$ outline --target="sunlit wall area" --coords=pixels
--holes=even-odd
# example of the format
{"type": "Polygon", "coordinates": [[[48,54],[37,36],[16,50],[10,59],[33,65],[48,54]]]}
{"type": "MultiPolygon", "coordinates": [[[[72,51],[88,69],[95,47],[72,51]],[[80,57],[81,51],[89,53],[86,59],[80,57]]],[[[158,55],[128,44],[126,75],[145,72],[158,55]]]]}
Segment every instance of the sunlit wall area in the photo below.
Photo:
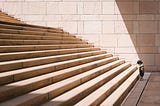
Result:
{"type": "Polygon", "coordinates": [[[54,27],[61,27],[65,30],[74,34],[82,36],[82,38],[90,42],[103,49],[120,56],[121,58],[125,58],[128,62],[129,61],[135,64],[138,59],[142,59],[144,62],[146,70],[153,71],[160,71],[160,39],[160,1],[158,0],[0,0],[0,9],[28,23],[36,24],[54,27]]]}

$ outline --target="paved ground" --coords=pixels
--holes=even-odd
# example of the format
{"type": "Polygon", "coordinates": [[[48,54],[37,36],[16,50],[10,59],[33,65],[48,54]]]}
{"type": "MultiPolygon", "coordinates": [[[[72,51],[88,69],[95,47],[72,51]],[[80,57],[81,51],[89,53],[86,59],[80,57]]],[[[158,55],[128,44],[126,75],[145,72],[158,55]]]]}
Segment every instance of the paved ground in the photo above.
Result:
{"type": "Polygon", "coordinates": [[[160,72],[156,72],[158,73],[152,73],[146,86],[142,95],[138,104],[138,106],[160,106],[160,72]]]}
{"type": "Polygon", "coordinates": [[[123,106],[160,106],[160,72],[154,72],[150,73],[145,73],[144,79],[142,81],[138,81],[134,88],[130,93],[128,97],[127,97],[125,101],[122,105],[123,106]]]}

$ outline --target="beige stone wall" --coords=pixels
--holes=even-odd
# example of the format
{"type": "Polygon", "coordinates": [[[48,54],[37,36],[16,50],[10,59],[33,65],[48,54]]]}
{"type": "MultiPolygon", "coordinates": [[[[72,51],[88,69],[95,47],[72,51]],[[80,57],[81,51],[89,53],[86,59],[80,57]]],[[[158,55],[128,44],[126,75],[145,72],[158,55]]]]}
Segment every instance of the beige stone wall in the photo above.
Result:
{"type": "Polygon", "coordinates": [[[135,64],[139,58],[143,60],[145,64],[146,70],[153,71],[160,70],[160,9],[160,0],[0,0],[0,8],[4,11],[24,21],[29,23],[64,28],[66,31],[82,36],[82,38],[94,43],[95,45],[100,47],[110,52],[120,56],[121,58],[125,58],[135,64]]]}

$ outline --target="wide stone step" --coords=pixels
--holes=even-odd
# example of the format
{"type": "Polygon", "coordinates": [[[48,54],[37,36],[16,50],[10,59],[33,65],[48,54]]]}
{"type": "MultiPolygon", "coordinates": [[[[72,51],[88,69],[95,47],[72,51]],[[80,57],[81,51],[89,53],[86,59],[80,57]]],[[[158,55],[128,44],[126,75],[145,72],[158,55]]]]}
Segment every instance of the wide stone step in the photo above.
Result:
{"type": "MultiPolygon", "coordinates": [[[[58,30],[58,28],[56,29],[57,28],[50,30],[51,29],[40,28],[30,27],[26,26],[22,26],[18,25],[20,26],[16,25],[13,25],[9,24],[11,25],[7,24],[2,24],[1,22],[0,27],[0,28],[9,29],[22,30],[36,31],[46,32],[50,32],[63,33],[63,30],[59,28],[58,30]]],[[[11,19],[11,17],[7,17],[6,19],[11,19]]]]}
{"type": "Polygon", "coordinates": [[[42,57],[36,58],[27,59],[17,60],[10,61],[0,62],[0,72],[8,71],[13,70],[24,68],[30,67],[32,66],[36,66],[45,64],[58,62],[68,60],[74,59],[81,58],[89,56],[92,56],[107,53],[104,51],[91,51],[89,52],[84,52],[80,53],[68,54],[53,56],[42,57]]]}
{"type": "Polygon", "coordinates": [[[135,84],[138,79],[138,74],[139,76],[138,70],[134,72],[124,83],[120,85],[120,87],[115,90],[107,99],[100,104],[100,106],[117,106],[121,104],[123,100],[127,95],[132,88],[135,84]]]}
{"type": "MultiPolygon", "coordinates": [[[[76,66],[83,64],[84,64],[95,61],[102,59],[103,59],[113,56],[110,54],[100,54],[102,55],[98,55],[87,57],[77,59],[69,60],[61,62],[47,64],[38,66],[32,67],[16,70],[11,71],[7,72],[4,72],[0,74],[0,79],[1,85],[3,84],[12,82],[21,80],[33,77],[44,74],[48,73],[53,72],[64,69],[76,66]]],[[[114,57],[114,58],[110,60],[113,60],[118,59],[114,57]]]]}
{"type": "Polygon", "coordinates": [[[19,34],[32,35],[45,35],[52,36],[57,35],[55,36],[59,35],[62,36],[60,35],[67,36],[76,36],[65,32],[63,33],[47,32],[35,31],[22,30],[8,29],[0,28],[0,33],[11,34],[19,34]]]}
{"type": "Polygon", "coordinates": [[[13,35],[22,35],[20,36],[27,35],[40,36],[45,36],[58,37],[56,36],[63,37],[77,37],[75,35],[69,34],[65,32],[63,33],[58,33],[44,32],[30,31],[18,31],[9,29],[2,29],[1,27],[0,31],[1,29],[0,35],[4,35],[4,34],[8,35],[6,34],[10,35],[8,34],[13,35]],[[13,30],[15,32],[12,33],[13,30]],[[9,31],[11,30],[11,32],[9,31]],[[10,32],[7,32],[8,31],[10,32]],[[25,33],[26,32],[28,33],[25,33]]]}
{"type": "Polygon", "coordinates": [[[23,59],[32,58],[39,57],[50,56],[57,55],[68,54],[73,53],[84,52],[93,51],[100,50],[100,48],[95,48],[92,47],[88,48],[80,48],[68,49],[52,50],[35,51],[20,52],[6,53],[1,53],[0,56],[0,62],[4,61],[15,60],[23,59]]]}
{"type": "MultiPolygon", "coordinates": [[[[11,22],[3,21],[4,20],[0,21],[1,24],[11,25],[23,27],[33,28],[37,28],[37,29],[41,30],[45,29],[51,32],[56,30],[60,32],[64,30],[60,28],[47,27],[45,26],[34,25],[28,24],[21,22],[23,23],[18,22],[20,23],[15,22],[11,22]]],[[[18,21],[19,21],[19,20],[18,19],[18,21]]]]}
{"type": "Polygon", "coordinates": [[[19,40],[5,39],[0,39],[0,46],[9,45],[44,45],[59,44],[87,44],[89,43],[85,41],[81,41],[67,40],[19,40]]]}
{"type": "Polygon", "coordinates": [[[128,77],[134,73],[135,70],[136,72],[137,67],[135,66],[133,66],[129,68],[128,69],[121,73],[117,76],[105,84],[103,86],[99,88],[95,91],[86,97],[75,105],[76,106],[97,106],[101,104],[108,96],[112,94],[112,91],[113,93],[115,89],[116,90],[128,77]]]}
{"type": "Polygon", "coordinates": [[[129,67],[130,67],[130,64],[129,63],[119,64],[121,65],[113,69],[108,71],[108,67],[110,67],[112,63],[99,67],[96,69],[95,70],[98,74],[98,70],[102,75],[99,76],[79,86],[59,96],[44,104],[42,105],[45,106],[72,106],[79,101],[89,94],[94,91],[107,82],[123,71],[129,67]]]}
{"type": "Polygon", "coordinates": [[[112,106],[116,106],[120,105],[123,100],[134,85],[138,78],[138,74],[137,67],[133,66],[129,63],[114,56],[93,46],[93,44],[87,42],[87,41],[80,39],[81,37],[64,31],[60,28],[54,28],[36,25],[32,25],[24,23],[0,11],[0,106],[40,106],[38,105],[47,106],[112,106]]]}
{"type": "MultiPolygon", "coordinates": [[[[20,96],[9,101],[3,102],[5,103],[1,104],[0,105],[3,106],[3,104],[8,105],[6,106],[10,106],[12,101],[12,106],[19,105],[33,106],[38,105],[47,101],[67,91],[88,81],[94,78],[103,73],[103,72],[101,73],[96,71],[100,71],[102,70],[97,70],[93,69],[93,70],[88,71],[69,78],[56,83],[50,85],[34,91],[24,95],[20,96]]],[[[115,67],[109,66],[111,67],[107,69],[109,70],[113,68],[115,67]]]]}
{"type": "Polygon", "coordinates": [[[12,22],[12,21],[16,23],[23,23],[23,22],[5,13],[1,11],[0,12],[0,20],[4,19],[4,20],[8,22],[12,22]]]}
{"type": "Polygon", "coordinates": [[[60,35],[62,36],[58,35],[50,36],[44,35],[46,36],[42,35],[28,35],[22,34],[24,35],[20,34],[5,34],[1,33],[0,35],[0,39],[10,39],[25,40],[70,40],[79,41],[83,41],[81,39],[77,38],[74,36],[66,36],[60,35]]]}
{"type": "MultiPolygon", "coordinates": [[[[82,71],[88,70],[102,65],[107,63],[110,62],[117,60],[119,59],[116,57],[111,57],[107,56],[109,57],[101,60],[94,61],[89,63],[85,63],[85,66],[84,64],[76,66],[70,68],[64,69],[60,71],[54,72],[59,77],[54,77],[54,81],[58,81],[62,78],[68,77],[73,74],[74,75],[76,73],[80,73],[82,71]],[[65,73],[66,72],[68,73],[65,73]]],[[[10,72],[12,73],[2,73],[0,76],[0,85],[6,84],[17,81],[23,79],[24,79],[24,77],[16,79],[16,76],[15,78],[14,73],[10,72]]]]}
{"type": "Polygon", "coordinates": [[[15,22],[19,22],[20,24],[20,21],[16,19],[15,19],[12,17],[10,17],[6,15],[0,15],[0,19],[2,20],[6,20],[10,22],[10,21],[13,22],[11,21],[15,22]]]}
{"type": "Polygon", "coordinates": [[[123,63],[125,61],[116,61],[117,59],[117,57],[110,57],[112,58],[108,58],[100,60],[93,62],[88,63],[73,67],[61,70],[56,72],[51,72],[53,73],[46,74],[32,78],[28,79],[13,83],[0,87],[0,101],[3,101],[13,97],[18,96],[33,90],[43,87],[48,85],[62,80],[73,76],[87,71],[92,69],[109,63],[112,62],[113,67],[117,66],[118,65],[123,63]],[[13,87],[8,87],[8,86],[12,86],[13,87]],[[113,62],[114,61],[116,62],[113,62]]]}
{"type": "Polygon", "coordinates": [[[7,46],[0,46],[0,53],[9,52],[18,52],[29,51],[33,51],[46,50],[65,49],[78,48],[82,48],[93,47],[93,45],[91,44],[73,44],[75,45],[71,44],[62,44],[60,45],[21,45],[7,46]]]}
{"type": "Polygon", "coordinates": [[[0,17],[0,21],[10,22],[17,23],[21,23],[19,20],[7,18],[5,17],[1,18],[0,17]]]}

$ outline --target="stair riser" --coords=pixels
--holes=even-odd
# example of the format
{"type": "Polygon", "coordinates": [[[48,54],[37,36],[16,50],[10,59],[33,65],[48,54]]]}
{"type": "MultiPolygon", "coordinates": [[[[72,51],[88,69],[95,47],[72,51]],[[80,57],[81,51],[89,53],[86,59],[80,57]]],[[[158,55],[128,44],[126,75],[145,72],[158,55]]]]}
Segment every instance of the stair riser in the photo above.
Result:
{"type": "MultiPolygon", "coordinates": [[[[46,79],[42,80],[38,82],[36,82],[22,86],[18,87],[18,86],[13,89],[8,90],[4,92],[0,93],[0,99],[1,97],[0,101],[2,101],[13,98],[13,97],[18,96],[31,91],[37,89],[48,85],[59,81],[72,76],[76,75],[89,70],[95,68],[103,64],[108,64],[106,63],[112,62],[118,59],[116,58],[112,58],[114,59],[111,59],[102,63],[99,63],[99,65],[98,64],[93,67],[87,68],[86,66],[86,71],[84,67],[81,68],[84,70],[78,71],[79,69],[78,70],[74,70],[74,73],[73,71],[68,73],[66,73],[59,75],[51,77],[49,77],[46,79]]],[[[120,62],[118,63],[111,67],[113,67],[113,68],[123,63],[124,62],[120,62]]],[[[92,77],[95,77],[96,74],[96,76],[101,73],[97,73],[94,75],[93,73],[92,77]]],[[[83,81],[87,80],[89,80],[87,79],[91,77],[89,76],[83,79],[86,79],[83,81]]]]}
{"type": "Polygon", "coordinates": [[[23,30],[34,31],[41,31],[46,32],[59,33],[65,33],[63,30],[59,29],[48,29],[38,28],[24,27],[23,26],[23,30]]]}
{"type": "Polygon", "coordinates": [[[29,41],[25,40],[0,40],[0,46],[9,45],[44,45],[59,44],[87,44],[87,42],[83,41],[74,41],[70,40],[72,41],[68,41],[64,40],[66,41],[62,40],[60,41],[54,40],[55,41],[48,40],[50,41],[46,40],[47,41],[43,40],[39,41],[41,40],[27,40],[29,41]]]}
{"type": "Polygon", "coordinates": [[[138,77],[135,79],[134,80],[127,90],[126,90],[120,98],[115,102],[113,106],[117,106],[122,103],[125,98],[129,93],[132,88],[133,88],[136,83],[138,79],[138,77]]]}
{"type": "Polygon", "coordinates": [[[59,35],[55,36],[57,35],[53,36],[45,36],[31,35],[25,35],[21,36],[23,35],[13,34],[0,34],[0,39],[10,39],[25,40],[69,40],[80,41],[82,40],[75,37],[74,37],[70,36],[72,37],[68,36],[57,36],[59,35]]]}
{"type": "Polygon", "coordinates": [[[105,99],[107,97],[116,89],[130,76],[136,69],[134,69],[128,73],[114,85],[102,95],[101,94],[101,98],[100,96],[97,100],[94,100],[96,101],[89,105],[92,106],[96,106],[101,104],[99,103],[102,103],[105,99]]]}
{"type": "Polygon", "coordinates": [[[110,57],[112,55],[103,55],[105,56],[101,56],[97,57],[84,60],[81,60],[73,62],[66,63],[58,65],[51,66],[39,69],[37,69],[30,71],[25,72],[17,74],[10,75],[2,77],[0,79],[1,84],[4,84],[4,82],[1,82],[5,80],[7,83],[15,81],[17,81],[29,78],[40,75],[45,74],[47,73],[56,71],[67,68],[79,65],[90,62],[106,58],[110,57]]]}
{"type": "MultiPolygon", "coordinates": [[[[5,29],[9,29],[22,30],[35,31],[39,31],[43,32],[41,31],[46,32],[52,32],[55,33],[53,32],[58,33],[63,33],[63,30],[61,29],[51,29],[37,28],[30,27],[20,26],[10,25],[4,24],[0,24],[0,27],[5,29]]],[[[1,16],[0,17],[2,17],[6,18],[11,19],[11,17],[1,16]]]]}
{"type": "MultiPolygon", "coordinates": [[[[75,70],[64,73],[53,77],[52,79],[52,83],[54,83],[62,80],[66,78],[70,77],[74,75],[76,75],[89,70],[95,68],[99,66],[101,66],[110,62],[117,60],[119,58],[113,58],[115,59],[108,60],[93,64],[93,65],[88,66],[79,68],[80,69],[75,69],[75,70]]],[[[17,81],[17,80],[13,78],[15,76],[8,76],[4,77],[1,77],[0,79],[0,83],[1,81],[0,85],[7,84],[12,82],[17,81]]]]}
{"type": "Polygon", "coordinates": [[[12,22],[17,23],[21,23],[21,22],[15,19],[7,18],[6,19],[2,18],[4,19],[0,18],[0,21],[12,22]]]}
{"type": "MultiPolygon", "coordinates": [[[[78,80],[77,80],[72,83],[69,84],[60,88],[61,89],[57,89],[53,91],[52,90],[49,94],[49,96],[48,100],[46,99],[41,100],[43,99],[38,99],[44,97],[45,94],[42,95],[37,98],[33,98],[32,101],[37,101],[36,102],[32,102],[32,105],[32,106],[37,105],[38,105],[40,101],[42,103],[46,102],[51,99],[65,92],[66,91],[67,91],[83,83],[85,83],[80,80],[82,79],[78,80]]],[[[30,105],[31,105],[31,104],[28,100],[28,102],[25,102],[25,104],[30,105]]],[[[88,79],[84,80],[82,81],[88,81],[86,80],[88,79]]],[[[90,78],[88,80],[92,78],[90,76],[90,78]]],[[[22,106],[24,103],[21,104],[21,105],[22,106]]],[[[114,68],[113,66],[112,68],[114,68]]],[[[64,106],[66,106],[65,104],[64,106]]],[[[67,106],[69,106],[68,104],[67,106]]]]}
{"type": "Polygon", "coordinates": [[[65,67],[62,63],[62,65],[57,65],[56,68],[55,66],[56,70],[60,70],[65,68],[63,67],[68,68],[74,66],[75,66],[87,63],[94,61],[95,61],[106,58],[110,57],[112,55],[104,55],[106,56],[102,56],[90,59],[87,59],[80,61],[75,62],[67,63],[65,67]],[[78,63],[77,64],[77,62],[78,62],[78,63]]]}
{"type": "Polygon", "coordinates": [[[73,49],[59,50],[55,51],[55,50],[45,51],[35,52],[37,51],[33,52],[28,53],[30,52],[24,53],[10,54],[6,54],[0,55],[0,61],[14,60],[23,59],[31,58],[40,57],[47,56],[60,55],[74,53],[83,52],[87,52],[91,51],[100,50],[99,48],[88,48],[84,49],[80,48],[82,49],[73,49]]]}
{"type": "Polygon", "coordinates": [[[3,20],[9,22],[22,23],[23,23],[23,22],[11,16],[9,16],[9,15],[2,12],[1,12],[0,16],[0,20],[3,20]]]}
{"type": "MultiPolygon", "coordinates": [[[[34,29],[32,28],[39,29],[38,31],[41,30],[47,30],[51,32],[57,30],[55,31],[63,32],[63,29],[59,28],[48,27],[44,26],[35,25],[27,24],[19,20],[15,19],[16,18],[9,16],[10,15],[6,14],[2,16],[5,16],[4,20],[7,16],[7,18],[10,18],[18,22],[19,23],[13,23],[9,21],[10,22],[5,21],[1,21],[1,24],[7,25],[16,26],[24,27],[34,29]]],[[[3,13],[1,14],[0,15],[5,14],[3,13]]],[[[66,33],[66,32],[65,31],[65,33],[66,33]]],[[[68,32],[67,31],[67,33],[68,33],[68,32]]]]}
{"type": "Polygon", "coordinates": [[[98,51],[96,52],[89,53],[83,54],[79,54],[75,55],[65,56],[54,57],[46,59],[41,59],[29,61],[23,62],[17,62],[11,63],[0,65],[0,72],[3,72],[13,70],[24,68],[30,67],[33,66],[43,65],[44,64],[58,62],[68,60],[80,58],[84,57],[97,55],[99,54],[103,54],[106,52],[104,51],[98,51]]]}
{"type": "Polygon", "coordinates": [[[20,30],[22,31],[19,30],[7,29],[0,29],[0,33],[13,34],[23,34],[34,35],[38,34],[36,35],[45,35],[45,32],[41,32],[33,31],[24,31],[20,30]]]}
{"type": "Polygon", "coordinates": [[[10,29],[14,30],[12,29],[16,30],[20,30],[31,31],[35,31],[46,32],[59,33],[65,33],[61,30],[60,30],[56,29],[58,30],[54,29],[52,30],[40,28],[32,28],[28,27],[16,26],[6,25],[0,24],[0,27],[6,29],[10,29]]]}
{"type": "Polygon", "coordinates": [[[46,46],[48,45],[42,46],[31,46],[33,45],[29,46],[22,46],[24,47],[19,46],[13,47],[15,46],[10,47],[10,46],[5,47],[7,46],[1,46],[0,49],[0,53],[11,52],[17,52],[30,51],[34,51],[45,50],[49,50],[64,49],[79,48],[93,47],[93,45],[85,44],[81,44],[77,45],[63,45],[65,46],[61,45],[56,45],[48,46],[50,45],[46,46]]]}
{"type": "MultiPolygon", "coordinates": [[[[105,64],[107,64],[114,61],[118,60],[118,58],[113,58],[115,59],[112,59],[105,61],[99,63],[84,67],[71,71],[67,73],[61,74],[54,77],[52,79],[54,83],[62,80],[69,77],[82,73],[95,68],[101,66],[105,64]]],[[[118,66],[117,65],[116,63],[115,66],[112,67],[118,66]]]]}
{"type": "MultiPolygon", "coordinates": [[[[42,95],[38,97],[26,102],[21,103],[23,104],[17,105],[20,106],[39,106],[43,103],[45,102],[43,101],[48,101],[48,94],[39,94],[42,95]]],[[[36,93],[35,95],[37,95],[36,93]]],[[[4,106],[5,106],[5,105],[4,104],[4,106]]],[[[12,106],[12,105],[11,104],[11,106],[12,106]]]]}
{"type": "Polygon", "coordinates": [[[8,29],[12,29],[23,30],[23,28],[21,27],[8,25],[4,24],[0,24],[0,28],[8,29]]]}
{"type": "MultiPolygon", "coordinates": [[[[81,84],[82,84],[87,81],[97,76],[93,75],[93,77],[91,74],[90,77],[89,75],[87,79],[85,76],[83,80],[81,79],[75,81],[64,86],[53,91],[49,92],[49,100],[61,94],[81,84]]],[[[47,102],[48,100],[46,101],[47,100],[44,100],[40,102],[47,102]]],[[[28,104],[26,105],[30,105],[30,103],[29,102],[24,102],[28,104]]],[[[111,68],[107,70],[109,70],[115,67],[109,67],[111,68]]],[[[33,100],[37,100],[35,97],[33,100]]],[[[95,85],[95,88],[96,90],[96,86],[98,85],[95,85]]],[[[38,102],[36,104],[36,101],[34,105],[36,105],[38,102]]],[[[98,83],[97,84],[101,84],[99,83],[98,83]]],[[[71,106],[69,105],[68,105],[67,106],[71,106]]],[[[65,106],[67,105],[63,105],[65,106]]],[[[43,98],[43,95],[42,96],[43,98]]]]}
{"type": "Polygon", "coordinates": [[[15,21],[19,21],[15,19],[14,18],[7,15],[4,15],[0,14],[0,19],[4,18],[5,19],[10,19],[12,22],[12,20],[15,21]]]}
{"type": "MultiPolygon", "coordinates": [[[[84,91],[73,97],[66,101],[61,102],[60,105],[61,106],[70,106],[75,104],[88,95],[97,89],[101,86],[106,83],[117,75],[121,72],[128,68],[130,65],[126,65],[126,66],[118,70],[114,73],[113,73],[109,76],[98,82],[94,85],[90,87],[89,88],[84,90],[84,91]]],[[[106,72],[106,69],[105,69],[101,71],[104,72],[102,73],[106,72]]],[[[116,66],[114,68],[120,65],[121,65],[121,63],[117,65],[116,63],[116,66]]]]}
{"type": "MultiPolygon", "coordinates": [[[[25,85],[27,86],[19,86],[18,88],[18,86],[8,90],[6,90],[3,92],[1,92],[0,96],[1,98],[0,97],[0,102],[4,102],[5,101],[13,98],[17,96],[19,96],[31,91],[36,89],[37,88],[43,87],[48,85],[51,84],[52,84],[52,78],[48,78],[48,79],[43,80],[36,83],[25,85]]],[[[12,87],[11,85],[10,87],[12,87]]]]}
{"type": "Polygon", "coordinates": [[[2,29],[1,27],[0,32],[0,33],[11,34],[19,34],[32,35],[45,35],[52,36],[57,35],[55,36],[59,35],[68,36],[74,36],[67,33],[54,33],[46,32],[32,31],[21,30],[7,29],[2,29]]]}

